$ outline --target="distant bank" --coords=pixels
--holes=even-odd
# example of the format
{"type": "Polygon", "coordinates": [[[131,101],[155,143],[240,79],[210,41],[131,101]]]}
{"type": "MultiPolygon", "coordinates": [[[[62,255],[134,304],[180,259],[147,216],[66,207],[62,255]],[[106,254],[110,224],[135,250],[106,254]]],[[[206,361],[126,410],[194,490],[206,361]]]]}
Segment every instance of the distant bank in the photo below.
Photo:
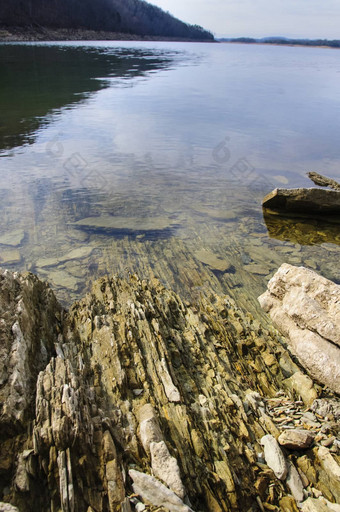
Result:
{"type": "Polygon", "coordinates": [[[214,35],[199,25],[191,25],[180,20],[156,6],[144,0],[60,0],[56,1],[36,0],[13,0],[0,2],[0,39],[5,41],[60,40],[118,40],[177,40],[214,41],[214,35]]]}
{"type": "Polygon", "coordinates": [[[150,35],[142,35],[120,32],[97,31],[84,29],[48,28],[42,27],[38,28],[26,27],[8,27],[2,28],[0,25],[0,42],[19,42],[50,41],[126,41],[173,41],[196,42],[217,42],[212,39],[202,39],[179,37],[170,37],[150,35]]]}
{"type": "Polygon", "coordinates": [[[321,47],[336,48],[340,48],[340,40],[314,39],[313,40],[307,39],[293,39],[278,37],[272,37],[257,39],[246,37],[241,37],[239,38],[222,38],[218,39],[219,42],[228,43],[256,44],[266,44],[277,45],[294,46],[321,47]]]}

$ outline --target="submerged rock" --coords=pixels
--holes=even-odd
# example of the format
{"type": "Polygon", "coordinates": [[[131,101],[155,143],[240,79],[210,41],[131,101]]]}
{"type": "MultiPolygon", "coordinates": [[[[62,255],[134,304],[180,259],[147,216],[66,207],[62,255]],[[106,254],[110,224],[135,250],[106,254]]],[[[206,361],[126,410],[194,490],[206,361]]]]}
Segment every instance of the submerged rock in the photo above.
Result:
{"type": "MultiPolygon", "coordinates": [[[[288,454],[276,441],[287,419],[280,413],[291,414],[291,421],[305,422],[302,401],[293,402],[287,384],[287,376],[297,368],[279,341],[276,331],[264,327],[237,307],[229,297],[212,295],[190,306],[156,280],[142,281],[135,276],[103,278],[95,283],[91,292],[65,312],[58,304],[51,290],[31,274],[21,275],[0,271],[0,367],[2,408],[0,419],[0,491],[2,499],[24,512],[35,510],[73,512],[106,512],[155,510],[225,512],[256,509],[260,505],[269,510],[284,504],[286,510],[295,510],[295,504],[302,499],[301,488],[302,482],[311,494],[311,485],[328,500],[337,501],[337,455],[315,441],[315,448],[307,448],[302,456],[295,452],[288,454]],[[265,465],[261,440],[265,447],[265,465]]],[[[325,419],[320,419],[319,440],[325,440],[321,430],[325,425],[336,448],[337,429],[325,419]]]]}

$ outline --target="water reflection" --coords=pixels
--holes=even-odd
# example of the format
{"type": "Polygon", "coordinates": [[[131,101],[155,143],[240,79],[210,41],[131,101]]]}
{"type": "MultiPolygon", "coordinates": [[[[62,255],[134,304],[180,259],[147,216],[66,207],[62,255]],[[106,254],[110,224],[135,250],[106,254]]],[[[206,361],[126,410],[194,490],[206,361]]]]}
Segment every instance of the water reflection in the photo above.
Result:
{"type": "Polygon", "coordinates": [[[134,78],[143,77],[150,73],[169,66],[172,60],[171,55],[151,52],[146,49],[118,49],[114,52],[112,49],[91,47],[87,48],[67,45],[28,44],[24,45],[8,44],[0,44],[0,152],[28,143],[34,143],[36,131],[51,122],[51,115],[66,107],[70,108],[83,101],[93,93],[114,84],[125,86],[134,78]]]}

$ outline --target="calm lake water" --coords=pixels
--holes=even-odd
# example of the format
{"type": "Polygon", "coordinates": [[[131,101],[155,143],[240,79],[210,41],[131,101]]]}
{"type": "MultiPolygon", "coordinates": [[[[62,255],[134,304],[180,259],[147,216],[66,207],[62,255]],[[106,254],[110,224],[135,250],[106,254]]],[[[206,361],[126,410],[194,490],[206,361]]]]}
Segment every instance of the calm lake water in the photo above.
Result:
{"type": "Polygon", "coordinates": [[[340,180],[340,52],[330,49],[217,44],[109,42],[69,43],[0,44],[0,265],[15,270],[29,270],[50,281],[60,300],[67,304],[88,290],[93,280],[103,274],[137,272],[146,279],[155,276],[189,299],[207,291],[228,292],[244,307],[254,307],[257,295],[263,291],[268,280],[283,262],[306,266],[339,283],[340,224],[263,216],[261,201],[264,195],[275,187],[311,186],[305,172],[313,170],[340,180]]]}

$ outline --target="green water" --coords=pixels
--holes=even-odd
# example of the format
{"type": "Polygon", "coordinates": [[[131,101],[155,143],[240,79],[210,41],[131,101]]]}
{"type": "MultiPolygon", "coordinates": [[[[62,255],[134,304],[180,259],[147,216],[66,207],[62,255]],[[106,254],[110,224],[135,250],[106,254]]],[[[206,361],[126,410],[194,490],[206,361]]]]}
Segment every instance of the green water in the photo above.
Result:
{"type": "Polygon", "coordinates": [[[278,186],[309,186],[306,171],[315,170],[339,180],[340,70],[339,52],[323,49],[177,43],[106,43],[0,45],[0,214],[0,265],[13,270],[30,270],[50,281],[60,300],[67,304],[88,290],[93,280],[103,274],[136,272],[147,278],[155,276],[190,300],[205,291],[228,292],[247,308],[256,306],[256,298],[264,289],[268,280],[283,262],[307,266],[340,283],[339,260],[340,230],[338,224],[309,220],[263,216],[261,201],[265,193],[278,186]]]}

